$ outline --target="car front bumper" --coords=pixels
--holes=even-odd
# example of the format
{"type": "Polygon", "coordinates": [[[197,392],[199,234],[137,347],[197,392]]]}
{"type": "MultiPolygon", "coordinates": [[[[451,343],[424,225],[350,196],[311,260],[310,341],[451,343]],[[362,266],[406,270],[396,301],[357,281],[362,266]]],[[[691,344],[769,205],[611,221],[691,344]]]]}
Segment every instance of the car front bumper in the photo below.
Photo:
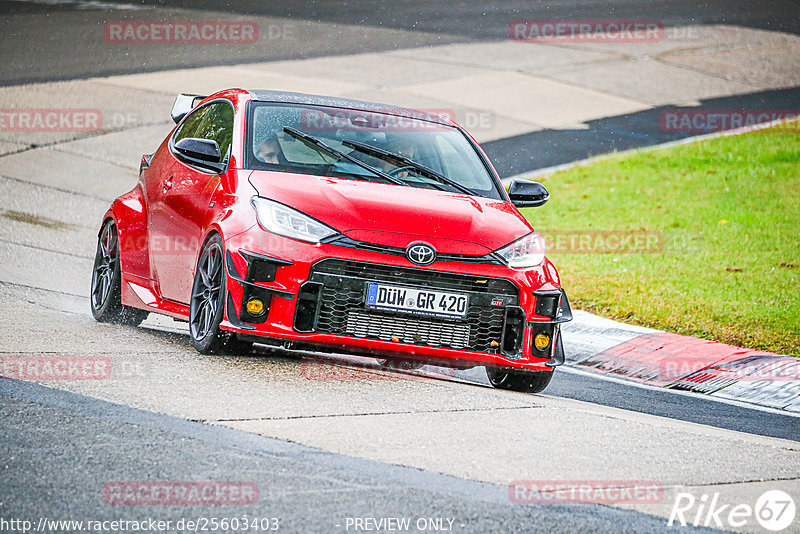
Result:
{"type": "Polygon", "coordinates": [[[565,293],[560,288],[557,272],[549,261],[531,269],[517,270],[498,263],[459,261],[437,261],[425,267],[417,266],[401,255],[332,244],[309,244],[268,233],[255,225],[250,230],[226,240],[226,313],[220,328],[259,342],[298,347],[318,347],[328,351],[425,361],[434,364],[461,367],[480,365],[546,371],[564,362],[563,348],[560,344],[560,324],[571,317],[565,293]],[[365,304],[366,285],[371,282],[444,291],[469,295],[469,308],[465,319],[433,317],[367,308],[365,304]],[[245,304],[252,299],[262,300],[265,311],[251,316],[245,304]],[[537,333],[549,336],[551,343],[540,351],[532,342],[537,333]]]}

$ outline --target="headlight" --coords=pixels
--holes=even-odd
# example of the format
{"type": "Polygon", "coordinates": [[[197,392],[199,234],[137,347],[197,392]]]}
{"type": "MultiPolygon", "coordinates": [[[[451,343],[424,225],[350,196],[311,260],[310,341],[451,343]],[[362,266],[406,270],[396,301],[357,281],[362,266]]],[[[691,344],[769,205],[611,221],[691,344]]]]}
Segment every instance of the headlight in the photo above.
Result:
{"type": "Polygon", "coordinates": [[[337,234],[338,232],[303,213],[284,205],[255,195],[250,201],[255,210],[258,223],[264,230],[295,239],[312,243],[316,243],[325,238],[337,234]]]}
{"type": "Polygon", "coordinates": [[[526,268],[535,266],[540,264],[544,261],[545,253],[545,245],[543,237],[537,232],[533,232],[494,252],[502,258],[509,267],[516,268],[526,268]]]}

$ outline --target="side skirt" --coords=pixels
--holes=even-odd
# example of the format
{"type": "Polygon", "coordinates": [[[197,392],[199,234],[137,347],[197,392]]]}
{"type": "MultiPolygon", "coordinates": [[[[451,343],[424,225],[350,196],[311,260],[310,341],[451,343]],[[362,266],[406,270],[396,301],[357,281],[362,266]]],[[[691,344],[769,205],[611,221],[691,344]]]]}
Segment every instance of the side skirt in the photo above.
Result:
{"type": "Polygon", "coordinates": [[[189,306],[184,304],[161,298],[155,288],[152,280],[146,279],[133,275],[123,273],[121,282],[122,290],[122,304],[133,307],[156,313],[163,314],[178,319],[188,321],[189,317],[189,306]]]}

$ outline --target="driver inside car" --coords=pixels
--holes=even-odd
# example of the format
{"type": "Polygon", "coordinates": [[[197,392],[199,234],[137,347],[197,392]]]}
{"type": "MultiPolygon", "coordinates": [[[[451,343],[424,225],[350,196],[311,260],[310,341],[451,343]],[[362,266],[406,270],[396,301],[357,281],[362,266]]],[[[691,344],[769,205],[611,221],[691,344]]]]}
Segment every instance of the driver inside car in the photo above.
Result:
{"type": "MultiPolygon", "coordinates": [[[[410,160],[416,161],[415,157],[417,152],[415,145],[409,138],[401,138],[394,143],[389,150],[410,160]]],[[[402,162],[398,161],[394,164],[387,161],[382,160],[382,170],[385,172],[396,171],[391,173],[392,175],[399,178],[403,178],[409,175],[408,170],[404,170],[397,172],[396,170],[405,166],[402,162]]]]}
{"type": "Polygon", "coordinates": [[[272,164],[285,164],[286,160],[279,142],[277,136],[273,135],[262,140],[256,147],[254,154],[257,159],[262,162],[272,164]]]}

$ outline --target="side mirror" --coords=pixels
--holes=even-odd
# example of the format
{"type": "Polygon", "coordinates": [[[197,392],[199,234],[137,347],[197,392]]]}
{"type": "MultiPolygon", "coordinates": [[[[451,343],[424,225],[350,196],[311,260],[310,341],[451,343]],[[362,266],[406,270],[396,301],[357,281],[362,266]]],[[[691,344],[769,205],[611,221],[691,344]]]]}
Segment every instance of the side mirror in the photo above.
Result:
{"type": "Polygon", "coordinates": [[[549,192],[541,183],[533,181],[523,180],[514,180],[509,187],[508,192],[511,201],[517,208],[534,207],[538,207],[544,205],[549,199],[549,192]]]}
{"type": "Polygon", "coordinates": [[[184,156],[206,162],[219,162],[221,157],[220,150],[217,141],[200,138],[184,138],[175,143],[175,150],[184,156]]]}
{"type": "Polygon", "coordinates": [[[183,138],[174,144],[174,149],[178,158],[187,163],[212,169],[217,172],[224,170],[224,164],[220,163],[221,157],[221,153],[218,143],[214,140],[199,138],[183,138]]]}

